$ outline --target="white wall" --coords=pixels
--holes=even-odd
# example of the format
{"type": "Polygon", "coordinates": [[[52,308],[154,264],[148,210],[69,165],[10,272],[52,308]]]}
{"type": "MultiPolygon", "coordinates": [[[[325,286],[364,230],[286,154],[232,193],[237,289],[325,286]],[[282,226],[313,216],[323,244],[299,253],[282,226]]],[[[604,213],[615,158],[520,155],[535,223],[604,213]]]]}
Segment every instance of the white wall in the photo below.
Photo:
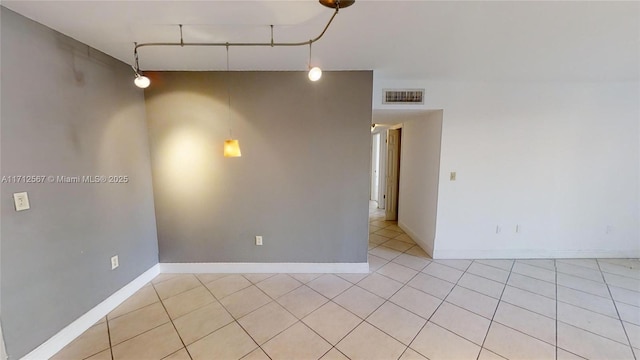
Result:
{"type": "Polygon", "coordinates": [[[426,89],[425,109],[444,109],[440,181],[434,258],[565,257],[582,257],[603,256],[640,257],[639,220],[640,118],[638,82],[599,83],[465,83],[422,81],[389,81],[377,78],[374,82],[374,109],[389,109],[380,103],[381,88],[422,87],[426,89]],[[457,171],[457,181],[449,182],[449,171],[457,171]],[[501,232],[496,235],[496,226],[501,226],[501,232]]]}
{"type": "Polygon", "coordinates": [[[400,164],[400,180],[398,225],[406,232],[429,254],[433,255],[436,226],[436,213],[437,209],[441,138],[443,111],[425,113],[416,119],[403,122],[402,133],[402,156],[400,164]]]}

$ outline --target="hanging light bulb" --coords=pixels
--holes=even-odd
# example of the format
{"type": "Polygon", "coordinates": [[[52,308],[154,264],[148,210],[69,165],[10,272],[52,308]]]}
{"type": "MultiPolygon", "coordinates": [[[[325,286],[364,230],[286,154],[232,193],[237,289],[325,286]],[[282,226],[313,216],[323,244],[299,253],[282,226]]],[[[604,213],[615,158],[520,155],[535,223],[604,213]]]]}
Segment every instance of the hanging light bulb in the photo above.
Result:
{"type": "Polygon", "coordinates": [[[322,76],[322,70],[318,67],[311,67],[311,61],[312,55],[311,57],[312,46],[313,40],[309,40],[309,56],[308,69],[309,67],[308,78],[312,81],[318,81],[322,76]]]}
{"type": "Polygon", "coordinates": [[[136,74],[136,76],[134,80],[134,84],[138,87],[144,89],[150,86],[151,81],[150,80],[148,77],[138,74],[136,74]]]}
{"type": "MultiPolygon", "coordinates": [[[[238,139],[233,139],[230,127],[230,138],[224,141],[224,157],[241,157],[241,152],[238,139]]],[[[226,62],[227,72],[226,77],[228,101],[228,107],[229,125],[231,128],[231,100],[229,82],[229,47],[227,44],[226,49],[226,62]]]]}
{"type": "Polygon", "coordinates": [[[322,76],[322,70],[318,67],[314,67],[310,69],[308,73],[308,76],[311,81],[318,81],[322,76]]]}

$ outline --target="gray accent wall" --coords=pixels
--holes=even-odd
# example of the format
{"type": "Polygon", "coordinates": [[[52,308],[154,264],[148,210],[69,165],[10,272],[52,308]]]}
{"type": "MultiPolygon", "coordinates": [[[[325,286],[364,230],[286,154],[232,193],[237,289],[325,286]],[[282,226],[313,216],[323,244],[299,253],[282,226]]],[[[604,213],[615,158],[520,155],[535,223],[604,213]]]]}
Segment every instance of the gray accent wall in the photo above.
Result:
{"type": "Polygon", "coordinates": [[[0,8],[1,18],[1,172],[3,176],[36,175],[52,176],[115,175],[129,176],[127,184],[65,184],[46,182],[41,184],[1,183],[1,307],[3,333],[10,359],[20,358],[157,263],[157,238],[143,92],[133,86],[131,67],[4,8],[0,8]],[[12,193],[28,191],[31,209],[20,212],[14,211],[12,193]],[[118,254],[120,267],[111,271],[110,257],[118,254]]]}
{"type": "Polygon", "coordinates": [[[371,103],[372,71],[349,71],[345,72],[325,72],[321,80],[315,83],[309,81],[305,72],[151,72],[152,86],[145,91],[150,140],[159,246],[161,263],[194,262],[277,262],[352,263],[367,262],[371,103]],[[242,158],[223,158],[223,142],[231,130],[241,144],[242,158]],[[255,235],[263,236],[264,246],[255,246],[255,235]],[[231,117],[228,110],[227,81],[231,97],[231,117]]]}

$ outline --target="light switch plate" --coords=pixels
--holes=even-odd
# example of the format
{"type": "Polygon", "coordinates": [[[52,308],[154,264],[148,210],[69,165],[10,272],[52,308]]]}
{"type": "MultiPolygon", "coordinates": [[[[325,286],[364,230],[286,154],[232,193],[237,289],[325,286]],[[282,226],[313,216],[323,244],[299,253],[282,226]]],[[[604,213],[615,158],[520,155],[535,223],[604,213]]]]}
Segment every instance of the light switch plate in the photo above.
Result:
{"type": "Polygon", "coordinates": [[[20,193],[15,193],[13,194],[15,207],[16,211],[21,211],[30,209],[30,206],[27,192],[22,192],[20,193]]]}
{"type": "Polygon", "coordinates": [[[456,179],[456,172],[450,172],[450,181],[455,181],[456,179]]]}

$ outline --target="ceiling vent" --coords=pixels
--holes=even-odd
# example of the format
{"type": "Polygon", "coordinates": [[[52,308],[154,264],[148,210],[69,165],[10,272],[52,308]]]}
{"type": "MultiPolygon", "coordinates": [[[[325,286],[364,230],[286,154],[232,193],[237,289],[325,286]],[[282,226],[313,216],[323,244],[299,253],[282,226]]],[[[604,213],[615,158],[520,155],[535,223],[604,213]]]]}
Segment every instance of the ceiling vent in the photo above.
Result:
{"type": "Polygon", "coordinates": [[[383,104],[411,104],[420,105],[424,104],[424,89],[384,89],[383,92],[383,104]]]}

